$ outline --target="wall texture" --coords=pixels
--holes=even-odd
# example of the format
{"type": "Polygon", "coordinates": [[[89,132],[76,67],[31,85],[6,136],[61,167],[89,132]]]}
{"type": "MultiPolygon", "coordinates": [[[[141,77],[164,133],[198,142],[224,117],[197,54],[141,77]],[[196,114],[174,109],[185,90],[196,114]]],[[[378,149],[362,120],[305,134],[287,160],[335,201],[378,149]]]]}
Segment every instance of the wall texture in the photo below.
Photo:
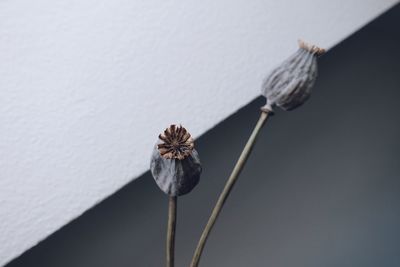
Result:
{"type": "Polygon", "coordinates": [[[0,119],[1,123],[0,154],[0,265],[10,260],[147,170],[149,154],[157,133],[171,122],[183,123],[197,137],[257,96],[262,78],[274,65],[296,49],[296,38],[301,37],[329,48],[395,3],[395,0],[299,1],[118,1],[92,0],[81,1],[17,0],[0,2],[0,119]]]}

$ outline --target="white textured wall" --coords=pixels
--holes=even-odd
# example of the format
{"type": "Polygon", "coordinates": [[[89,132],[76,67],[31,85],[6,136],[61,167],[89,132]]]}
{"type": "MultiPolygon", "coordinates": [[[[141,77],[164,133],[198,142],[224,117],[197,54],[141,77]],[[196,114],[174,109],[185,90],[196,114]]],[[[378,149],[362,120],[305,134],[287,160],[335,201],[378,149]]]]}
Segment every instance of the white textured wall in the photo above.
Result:
{"type": "Polygon", "coordinates": [[[236,0],[177,1],[88,0],[66,1],[38,0],[0,1],[0,265],[6,263],[142,173],[147,170],[152,147],[158,133],[172,122],[182,123],[197,137],[257,96],[262,78],[274,65],[296,49],[296,39],[300,37],[328,48],[347,36],[396,2],[392,0],[306,0],[260,1],[236,0]]]}

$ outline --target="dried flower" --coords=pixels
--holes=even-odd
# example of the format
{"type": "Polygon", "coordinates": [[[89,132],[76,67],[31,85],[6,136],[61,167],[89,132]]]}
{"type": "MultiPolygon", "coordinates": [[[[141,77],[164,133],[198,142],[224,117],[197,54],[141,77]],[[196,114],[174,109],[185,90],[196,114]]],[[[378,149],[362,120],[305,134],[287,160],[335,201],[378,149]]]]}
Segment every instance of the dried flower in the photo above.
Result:
{"type": "Polygon", "coordinates": [[[162,191],[171,196],[179,196],[189,193],[198,183],[202,169],[198,154],[194,147],[194,141],[189,132],[182,126],[172,125],[164,131],[164,133],[159,135],[159,141],[153,151],[150,168],[155,181],[162,191]]]}
{"type": "Polygon", "coordinates": [[[303,104],[308,99],[317,76],[317,57],[325,52],[325,50],[313,45],[310,45],[302,41],[299,41],[299,49],[279,66],[271,72],[264,82],[262,88],[262,94],[267,98],[266,105],[262,107],[262,110],[272,112],[275,105],[285,110],[291,110],[296,108],[303,104]]]}

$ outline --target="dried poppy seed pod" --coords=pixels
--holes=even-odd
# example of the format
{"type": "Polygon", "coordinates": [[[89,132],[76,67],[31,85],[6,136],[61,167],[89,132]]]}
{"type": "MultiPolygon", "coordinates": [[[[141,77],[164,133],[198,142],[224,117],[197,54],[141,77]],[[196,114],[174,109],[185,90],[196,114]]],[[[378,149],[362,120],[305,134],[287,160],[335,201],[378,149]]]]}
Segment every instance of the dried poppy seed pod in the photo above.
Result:
{"type": "Polygon", "coordinates": [[[313,45],[310,45],[300,40],[299,41],[299,49],[279,66],[271,72],[264,82],[262,88],[262,93],[267,99],[266,105],[262,107],[262,110],[272,112],[275,105],[285,110],[291,110],[296,108],[303,104],[308,99],[317,76],[317,57],[325,52],[325,50],[313,45]]]}
{"type": "Polygon", "coordinates": [[[171,196],[179,196],[189,193],[198,183],[202,169],[198,154],[194,147],[194,141],[189,132],[182,126],[172,125],[164,131],[164,133],[159,135],[159,141],[153,151],[150,168],[153,176],[157,184],[162,191],[171,196]]]}

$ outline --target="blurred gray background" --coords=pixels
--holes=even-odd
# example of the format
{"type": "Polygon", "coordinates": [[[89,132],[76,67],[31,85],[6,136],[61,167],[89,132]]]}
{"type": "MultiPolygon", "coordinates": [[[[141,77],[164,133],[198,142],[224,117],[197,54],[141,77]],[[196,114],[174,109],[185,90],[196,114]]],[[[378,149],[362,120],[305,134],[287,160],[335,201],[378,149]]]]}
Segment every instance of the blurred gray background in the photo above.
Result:
{"type": "MultiPolygon", "coordinates": [[[[240,266],[309,267],[400,266],[400,50],[400,4],[331,50],[319,60],[320,75],[311,98],[304,106],[291,112],[278,111],[267,123],[247,164],[222,213],[206,246],[200,266],[240,266]]],[[[167,198],[157,187],[150,174],[146,175],[131,183],[7,265],[7,267],[56,267],[163,266],[167,208],[167,198]]],[[[195,246],[212,208],[259,115],[259,108],[265,101],[260,97],[198,139],[196,145],[202,159],[204,170],[200,184],[189,195],[179,198],[176,255],[176,266],[188,266],[195,246]]]]}

